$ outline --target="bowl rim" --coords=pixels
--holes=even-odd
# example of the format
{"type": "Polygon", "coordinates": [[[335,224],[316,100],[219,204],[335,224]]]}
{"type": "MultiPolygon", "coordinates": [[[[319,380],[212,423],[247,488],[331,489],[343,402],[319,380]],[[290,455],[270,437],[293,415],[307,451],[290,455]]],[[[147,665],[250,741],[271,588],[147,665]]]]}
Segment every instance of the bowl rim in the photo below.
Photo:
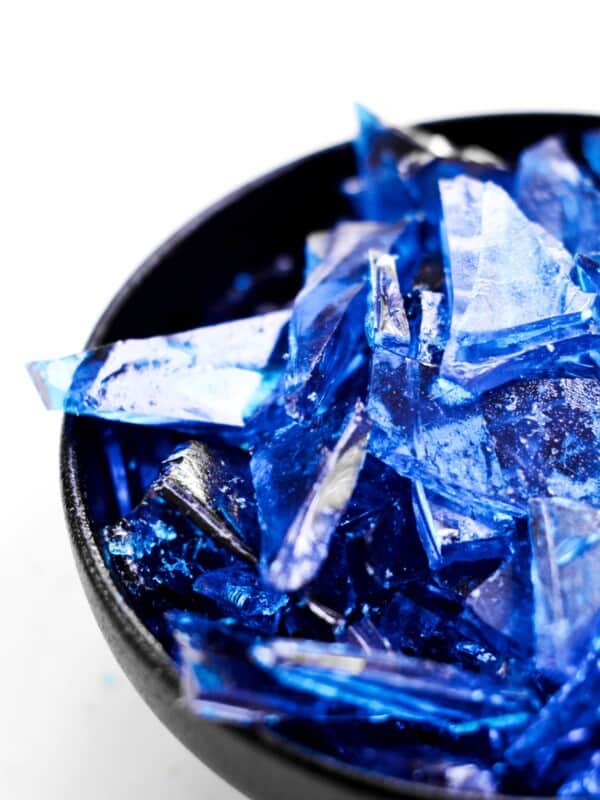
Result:
{"type": "MultiPolygon", "coordinates": [[[[131,660],[138,661],[164,685],[165,698],[176,707],[180,705],[177,671],[169,656],[127,603],[113,579],[94,536],[79,471],[79,459],[72,433],[74,418],[64,414],[60,446],[60,470],[63,504],[72,547],[82,583],[99,625],[113,653],[138,692],[149,706],[187,747],[192,749],[189,740],[171,727],[157,708],[157,704],[130,674],[131,660]],[[129,658],[124,654],[127,649],[132,650],[129,658]]],[[[308,786],[325,785],[332,790],[341,788],[340,798],[410,797],[431,800],[454,800],[461,797],[485,797],[479,792],[468,793],[409,780],[392,778],[364,772],[299,746],[293,746],[278,736],[260,729],[246,729],[210,721],[211,732],[220,737],[223,746],[250,753],[251,759],[265,757],[272,763],[281,761],[289,777],[304,779],[308,786]]],[[[151,253],[120,287],[101,315],[84,346],[90,348],[104,341],[107,332],[135,290],[183,240],[230,205],[275,179],[300,168],[312,159],[352,148],[352,142],[343,142],[308,154],[269,171],[235,189],[187,221],[151,253]]],[[[600,117],[589,113],[536,112],[507,112],[469,115],[432,120],[419,125],[431,129],[452,123],[500,120],[517,123],[521,120],[545,117],[557,120],[557,128],[568,119],[590,127],[600,125],[600,117]]],[[[243,793],[246,781],[236,781],[236,774],[207,758],[206,765],[243,793]]],[[[496,800],[545,800],[540,797],[495,794],[484,796],[496,800]]],[[[188,725],[202,726],[202,721],[195,717],[187,720],[188,725]]],[[[181,706],[177,713],[186,714],[181,706]]]]}

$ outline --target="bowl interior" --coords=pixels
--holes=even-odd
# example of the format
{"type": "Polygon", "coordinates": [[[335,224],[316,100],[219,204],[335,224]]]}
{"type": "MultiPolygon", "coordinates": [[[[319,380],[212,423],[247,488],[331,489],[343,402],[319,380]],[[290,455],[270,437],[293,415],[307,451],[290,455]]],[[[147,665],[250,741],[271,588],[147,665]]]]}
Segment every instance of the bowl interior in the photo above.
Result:
{"type": "MultiPolygon", "coordinates": [[[[300,285],[304,239],[312,231],[328,227],[351,212],[339,190],[340,182],[355,171],[352,146],[345,144],[315,154],[259,179],[192,220],[154,253],[118,293],[92,333],[89,347],[119,339],[171,332],[254,313],[257,309],[291,300],[300,285]],[[232,301],[232,283],[239,271],[272,276],[259,282],[259,291],[239,301],[232,301]]],[[[176,674],[162,649],[123,600],[93,536],[98,526],[116,519],[108,470],[101,451],[105,425],[96,420],[67,418],[65,422],[62,449],[62,475],[65,504],[77,563],[88,597],[106,637],[137,689],[174,733],[204,761],[253,798],[281,798],[281,786],[289,787],[288,799],[299,800],[311,791],[316,798],[376,798],[384,796],[450,796],[448,792],[415,784],[357,777],[350,768],[319,763],[310,753],[290,749],[281,742],[193,719],[177,701],[178,691],[176,674]]],[[[559,130],[575,138],[582,130],[600,125],[599,117],[548,114],[524,115],[519,114],[456,119],[429,125],[460,144],[479,144],[510,160],[525,145],[559,130]]]]}

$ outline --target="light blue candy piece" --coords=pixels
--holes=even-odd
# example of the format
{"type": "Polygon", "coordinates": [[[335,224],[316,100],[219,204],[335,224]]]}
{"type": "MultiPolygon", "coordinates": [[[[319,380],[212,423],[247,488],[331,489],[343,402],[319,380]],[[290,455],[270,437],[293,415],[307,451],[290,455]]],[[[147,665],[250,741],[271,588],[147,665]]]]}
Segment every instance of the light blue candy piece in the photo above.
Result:
{"type": "Polygon", "coordinates": [[[542,665],[567,671],[578,661],[582,647],[590,637],[590,632],[600,608],[600,511],[584,503],[566,498],[534,498],[530,503],[530,534],[532,549],[532,578],[534,593],[534,607],[538,662],[542,665]]]}
{"type": "Polygon", "coordinates": [[[239,427],[244,426],[245,420],[269,394],[278,375],[278,370],[269,370],[269,362],[290,316],[290,311],[278,311],[263,315],[170,335],[120,341],[83,353],[56,360],[32,362],[29,371],[47,407],[71,413],[146,425],[170,425],[189,428],[205,423],[239,427]]]}
{"type": "Polygon", "coordinates": [[[464,176],[440,183],[442,200],[448,211],[445,221],[447,278],[453,300],[450,337],[443,356],[440,373],[446,379],[456,382],[473,392],[482,392],[513,379],[543,373],[560,373],[561,368],[571,375],[577,371],[576,356],[588,352],[598,331],[595,315],[597,300],[595,293],[584,292],[570,280],[574,265],[573,258],[562,245],[542,228],[528,220],[502,188],[490,182],[484,184],[464,176]]]}
{"type": "Polygon", "coordinates": [[[560,138],[552,135],[522,152],[518,164],[515,177],[515,198],[529,219],[538,223],[561,242],[573,253],[577,251],[591,251],[600,249],[600,194],[590,178],[568,154],[560,138]]]}

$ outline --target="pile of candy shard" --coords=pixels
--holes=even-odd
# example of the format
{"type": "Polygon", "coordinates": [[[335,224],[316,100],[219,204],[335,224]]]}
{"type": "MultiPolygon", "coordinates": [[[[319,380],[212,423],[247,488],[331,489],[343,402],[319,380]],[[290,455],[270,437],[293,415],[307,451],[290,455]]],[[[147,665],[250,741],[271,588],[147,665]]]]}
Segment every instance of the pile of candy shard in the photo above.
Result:
{"type": "Polygon", "coordinates": [[[96,534],[120,590],[178,664],[184,698],[199,716],[265,728],[297,746],[368,773],[444,786],[462,792],[596,796],[600,794],[600,200],[600,131],[588,131],[579,142],[559,133],[526,148],[511,165],[478,147],[457,148],[440,136],[388,127],[361,108],[357,175],[340,188],[353,202],[355,217],[307,237],[304,285],[289,307],[249,318],[150,339],[124,341],[59,360],[33,363],[29,368],[49,408],[106,419],[104,438],[119,519],[96,534]],[[145,426],[135,458],[124,454],[124,422],[145,426]]]}

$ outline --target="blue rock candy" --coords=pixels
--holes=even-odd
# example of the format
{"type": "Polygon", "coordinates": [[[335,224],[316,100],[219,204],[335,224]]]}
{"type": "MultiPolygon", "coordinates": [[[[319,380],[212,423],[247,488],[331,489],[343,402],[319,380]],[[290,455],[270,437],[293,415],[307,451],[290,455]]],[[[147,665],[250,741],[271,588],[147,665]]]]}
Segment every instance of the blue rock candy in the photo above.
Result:
{"type": "Polygon", "coordinates": [[[336,701],[318,697],[311,693],[290,689],[282,692],[280,684],[265,670],[256,665],[248,656],[248,650],[256,640],[254,636],[223,623],[215,623],[197,615],[173,612],[167,616],[175,644],[175,651],[185,703],[196,713],[205,718],[244,725],[275,722],[288,717],[299,719],[324,720],[330,718],[350,718],[351,714],[356,715],[355,710],[336,701]]]}
{"type": "Polygon", "coordinates": [[[422,542],[429,559],[432,569],[438,569],[455,561],[474,561],[499,557],[507,553],[515,528],[514,519],[509,515],[496,510],[475,500],[457,499],[447,495],[436,493],[426,489],[420,481],[414,481],[413,499],[417,522],[422,542]]]}
{"type": "Polygon", "coordinates": [[[586,131],[582,136],[582,147],[583,153],[592,171],[598,176],[600,176],[600,129],[586,131]]]}
{"type": "Polygon", "coordinates": [[[551,698],[525,729],[506,754],[507,761],[527,776],[528,785],[537,791],[552,793],[573,774],[583,768],[596,750],[600,734],[598,714],[598,703],[600,696],[600,663],[599,654],[600,640],[595,637],[588,653],[583,659],[572,676],[551,698]]]}
{"type": "Polygon", "coordinates": [[[411,222],[393,226],[377,226],[374,232],[364,238],[348,253],[335,247],[331,259],[327,259],[316,268],[294,302],[289,330],[289,356],[285,372],[286,409],[294,418],[311,417],[321,408],[326,407],[360,349],[364,334],[364,323],[366,304],[366,283],[368,275],[368,252],[373,248],[387,253],[400,236],[405,241],[402,269],[413,264],[415,255],[419,252],[418,225],[411,222]]]}
{"type": "Polygon", "coordinates": [[[520,156],[515,179],[515,197],[519,205],[528,217],[541,225],[551,234],[563,243],[571,252],[600,250],[600,193],[596,190],[590,177],[571,159],[559,137],[550,137],[524,150],[520,156]]]}
{"type": "Polygon", "coordinates": [[[478,495],[497,501],[499,506],[510,508],[504,501],[505,483],[495,449],[479,404],[475,401],[450,405],[444,395],[437,390],[438,369],[378,348],[373,357],[371,382],[368,400],[368,411],[374,425],[369,448],[373,454],[403,475],[417,479],[433,489],[478,495]]]}
{"type": "Polygon", "coordinates": [[[530,532],[532,548],[532,577],[535,605],[535,623],[537,639],[537,658],[541,665],[567,670],[578,661],[582,648],[590,639],[600,607],[600,586],[598,580],[600,565],[600,511],[584,503],[563,498],[535,498],[530,501],[530,532]]]}
{"type": "Polygon", "coordinates": [[[371,347],[380,346],[398,353],[407,353],[410,345],[410,330],[399,282],[396,263],[398,257],[372,250],[369,254],[370,266],[370,281],[369,304],[366,320],[367,338],[371,347]]]}
{"type": "Polygon", "coordinates": [[[183,333],[117,342],[88,352],[52,361],[33,362],[28,368],[47,407],[67,412],[147,425],[169,425],[191,429],[206,424],[214,424],[240,427],[270,393],[280,370],[269,367],[273,353],[290,316],[289,311],[277,311],[260,316],[197,329],[183,333]]]}
{"type": "MultiPolygon", "coordinates": [[[[332,449],[323,451],[319,459],[313,459],[313,469],[308,476],[308,491],[291,501],[291,492],[297,494],[294,488],[283,487],[280,495],[271,479],[273,472],[279,468],[279,460],[272,452],[260,450],[253,455],[252,466],[263,533],[269,540],[268,551],[273,553],[265,565],[265,578],[281,591],[291,591],[299,589],[312,579],[326,558],[331,537],[351,497],[365,457],[370,428],[363,405],[359,402],[332,449]]],[[[296,438],[302,452],[314,436],[300,425],[294,425],[286,431],[285,439],[296,438]]],[[[293,482],[292,474],[287,473],[283,482],[293,482]]],[[[279,445],[274,451],[279,454],[279,445]]]]}
{"type": "Polygon", "coordinates": [[[565,378],[553,380],[518,381],[496,389],[482,396],[482,407],[494,450],[501,467],[504,484],[504,500],[514,505],[518,514],[526,515],[529,497],[554,496],[583,500],[594,505],[600,504],[600,464],[597,454],[600,443],[600,383],[595,379],[565,378]]]}
{"type": "MultiPolygon", "coordinates": [[[[595,294],[582,292],[570,279],[574,261],[569,253],[541,227],[528,221],[504,190],[491,182],[481,184],[465,176],[440,183],[445,215],[447,282],[452,300],[451,334],[441,364],[441,375],[464,386],[471,391],[484,391],[515,378],[540,372],[551,373],[559,370],[563,351],[569,356],[590,349],[590,336],[597,334],[595,294]]],[[[569,357],[569,369],[574,369],[573,359],[569,357]]]]}
{"type": "Polygon", "coordinates": [[[283,593],[279,592],[264,584],[256,570],[240,563],[203,573],[194,582],[193,589],[196,593],[215,602],[224,617],[231,617],[240,625],[247,628],[256,628],[262,633],[276,633],[282,611],[287,605],[290,599],[283,593]]]}
{"type": "Polygon", "coordinates": [[[450,731],[456,735],[484,727],[522,727],[537,704],[525,688],[506,685],[500,680],[471,674],[456,667],[394,653],[374,652],[369,655],[347,646],[289,639],[263,640],[251,648],[251,657],[285,686],[350,705],[373,716],[382,715],[405,721],[415,721],[450,731]]]}

